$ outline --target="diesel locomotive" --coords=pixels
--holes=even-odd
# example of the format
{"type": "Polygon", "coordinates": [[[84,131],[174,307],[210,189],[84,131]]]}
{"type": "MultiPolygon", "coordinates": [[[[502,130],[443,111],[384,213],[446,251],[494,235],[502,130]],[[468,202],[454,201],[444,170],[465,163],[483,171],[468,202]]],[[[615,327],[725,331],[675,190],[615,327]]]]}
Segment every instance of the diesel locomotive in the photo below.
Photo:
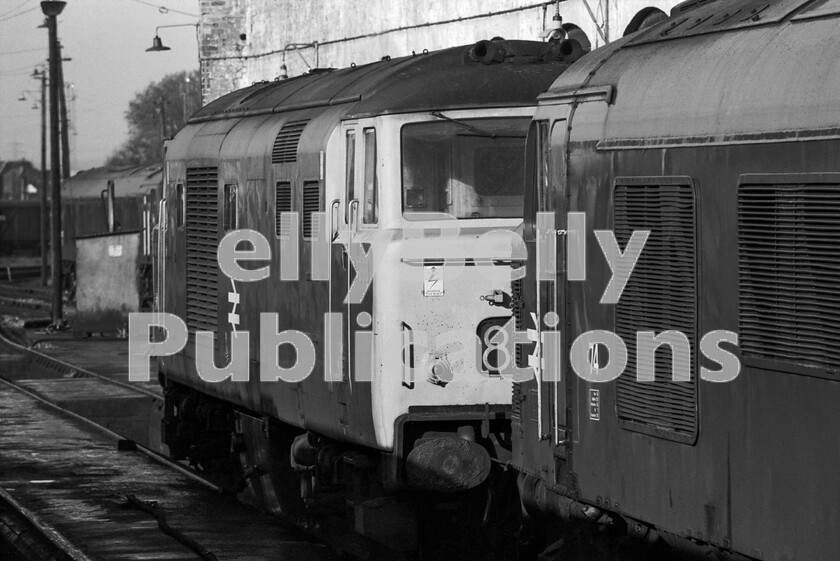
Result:
{"type": "Polygon", "coordinates": [[[308,520],[337,513],[358,532],[403,550],[416,546],[411,509],[398,499],[402,489],[442,494],[479,489],[510,459],[510,380],[500,375],[500,359],[487,343],[511,318],[518,301],[512,286],[524,270],[524,248],[512,231],[522,223],[525,141],[538,95],[588,47],[579,30],[569,26],[570,40],[545,43],[499,39],[341,69],[318,69],[289,80],[258,83],[218,99],[197,112],[167,145],[157,267],[156,310],[183,318],[189,343],[179,352],[158,361],[166,398],[163,438],[171,453],[216,476],[235,491],[246,484],[269,510],[308,520]],[[248,254],[232,274],[218,265],[227,250],[248,254]],[[339,508],[323,506],[336,493],[339,508]]]}
{"type": "MultiPolygon", "coordinates": [[[[775,561],[836,559],[840,550],[840,407],[840,282],[840,42],[837,37],[840,3],[836,0],[703,0],[677,5],[669,18],[582,57],[541,96],[528,137],[524,235],[529,255],[523,290],[524,307],[516,311],[518,329],[536,332],[518,351],[520,363],[533,366],[535,378],[513,385],[513,454],[524,508],[536,518],[548,519],[552,531],[588,523],[638,537],[658,547],[705,558],[775,561]],[[649,234],[617,303],[602,303],[603,292],[613,274],[593,230],[612,231],[624,251],[635,231],[649,234]],[[706,381],[701,373],[722,371],[724,363],[709,359],[701,338],[715,329],[736,335],[720,344],[739,366],[726,382],[706,381]],[[580,335],[594,330],[606,335],[570,351],[580,335]],[[682,334],[641,345],[640,332],[682,334]],[[684,357],[690,376],[675,376],[677,356],[684,357]],[[638,375],[653,370],[653,381],[638,375]]],[[[568,542],[556,542],[545,559],[563,558],[568,542]]]]}

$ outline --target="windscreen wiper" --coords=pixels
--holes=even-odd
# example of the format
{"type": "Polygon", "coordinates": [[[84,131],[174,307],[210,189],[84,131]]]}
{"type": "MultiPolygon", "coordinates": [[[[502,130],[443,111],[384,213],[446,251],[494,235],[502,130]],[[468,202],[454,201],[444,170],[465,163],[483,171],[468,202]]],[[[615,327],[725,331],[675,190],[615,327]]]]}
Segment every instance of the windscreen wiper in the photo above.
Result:
{"type": "Polygon", "coordinates": [[[470,135],[461,135],[464,136],[478,136],[496,139],[497,138],[526,138],[526,135],[504,134],[498,134],[478,128],[467,123],[447,116],[437,111],[432,111],[429,115],[452,122],[474,133],[470,135]]]}

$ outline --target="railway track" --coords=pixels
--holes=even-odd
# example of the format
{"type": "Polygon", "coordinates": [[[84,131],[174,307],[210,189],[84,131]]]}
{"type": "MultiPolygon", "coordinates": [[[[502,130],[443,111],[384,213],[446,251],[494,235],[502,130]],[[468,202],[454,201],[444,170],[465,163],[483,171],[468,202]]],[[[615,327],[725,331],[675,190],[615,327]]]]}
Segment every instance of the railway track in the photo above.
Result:
{"type": "Polygon", "coordinates": [[[22,311],[27,312],[43,312],[49,315],[51,294],[49,287],[32,286],[10,282],[5,282],[5,275],[2,275],[3,279],[0,283],[0,309],[18,312],[22,311]]]}
{"type": "Polygon", "coordinates": [[[39,265],[5,265],[0,267],[0,277],[4,280],[11,281],[9,282],[25,279],[34,278],[40,276],[41,270],[39,265]]]}
{"type": "MultiPolygon", "coordinates": [[[[158,430],[164,401],[158,385],[129,383],[55,357],[10,339],[0,328],[0,424],[6,419],[10,426],[0,430],[0,557],[4,558],[3,540],[14,543],[13,552],[23,559],[88,559],[78,542],[89,543],[89,531],[67,522],[58,512],[45,516],[36,508],[28,508],[28,502],[71,504],[70,513],[83,510],[84,496],[51,496],[48,490],[25,484],[16,474],[45,468],[15,461],[3,455],[21,455],[31,441],[48,442],[53,438],[71,442],[65,451],[48,446],[50,456],[56,464],[71,464],[75,467],[67,473],[32,476],[27,481],[65,481],[67,487],[85,487],[88,494],[100,495],[103,488],[112,490],[107,497],[100,497],[109,510],[113,504],[145,513],[145,525],[156,521],[158,529],[152,536],[138,537],[138,552],[154,549],[147,539],[166,539],[157,534],[169,534],[175,550],[185,548],[183,541],[196,547],[186,547],[199,559],[332,559],[336,551],[358,558],[391,558],[376,545],[360,546],[358,538],[350,540],[341,534],[329,535],[316,527],[305,533],[293,522],[264,513],[221,494],[216,485],[184,464],[170,461],[163,453],[158,430]],[[77,469],[77,457],[89,455],[103,459],[100,466],[86,464],[85,468],[97,473],[114,471],[107,462],[116,460],[118,473],[129,468],[123,458],[115,460],[103,451],[103,443],[110,454],[134,456],[130,464],[144,466],[138,476],[118,475],[118,480],[135,479],[142,482],[147,471],[154,470],[158,479],[174,478],[179,494],[185,484],[202,489],[202,496],[183,509],[203,513],[213,520],[215,515],[207,512],[208,504],[219,505],[222,511],[242,509],[253,520],[248,524],[272,528],[270,534],[296,536],[290,540],[275,540],[272,546],[246,547],[250,554],[238,556],[231,551],[231,544],[243,543],[241,536],[229,535],[222,541],[223,528],[207,531],[208,520],[194,519],[186,528],[198,528],[200,535],[210,536],[215,548],[177,528],[161,508],[166,502],[166,493],[156,493],[151,483],[146,493],[112,489],[109,479],[97,476],[95,485],[86,482],[85,471],[77,469]],[[5,436],[21,431],[34,438],[3,441],[5,436]],[[69,423],[77,427],[71,437],[65,436],[63,425],[69,423]],[[79,451],[78,442],[91,443],[93,452],[79,451]],[[39,421],[33,410],[49,416],[49,421],[39,421]],[[229,554],[220,556],[212,551],[220,548],[229,554]],[[287,557],[277,554],[286,550],[295,551],[287,557]],[[27,488],[22,499],[18,495],[22,485],[27,488]],[[40,428],[29,431],[31,423],[40,428]]],[[[90,558],[110,559],[113,552],[100,553],[90,558]]],[[[27,450],[36,457],[44,457],[45,450],[27,450]]],[[[111,546],[100,540],[97,547],[107,549],[111,546]]],[[[70,341],[70,348],[88,345],[70,341]]],[[[171,558],[188,558],[181,552],[171,558]]],[[[184,514],[175,514],[174,520],[182,519],[184,514]]],[[[239,527],[239,523],[233,518],[231,526],[239,527]]]]}
{"type": "Polygon", "coordinates": [[[119,560],[136,558],[230,560],[287,558],[325,561],[334,557],[325,546],[313,542],[292,528],[222,495],[204,481],[142,447],[136,447],[116,434],[28,391],[23,385],[4,381],[0,385],[2,462],[0,466],[0,481],[4,490],[0,497],[0,532],[23,559],[119,560]]]}
{"type": "Polygon", "coordinates": [[[173,559],[333,559],[333,552],[281,521],[220,494],[216,486],[183,465],[172,462],[155,450],[154,442],[145,445],[124,436],[133,426],[125,422],[113,431],[115,417],[137,417],[137,404],[153,409],[163,398],[154,392],[77,367],[14,342],[0,334],[3,367],[0,382],[0,478],[0,539],[9,551],[0,548],[0,552],[23,559],[63,560],[160,558],[173,559]],[[114,413],[107,413],[78,394],[96,392],[96,401],[109,403],[114,413]]]}

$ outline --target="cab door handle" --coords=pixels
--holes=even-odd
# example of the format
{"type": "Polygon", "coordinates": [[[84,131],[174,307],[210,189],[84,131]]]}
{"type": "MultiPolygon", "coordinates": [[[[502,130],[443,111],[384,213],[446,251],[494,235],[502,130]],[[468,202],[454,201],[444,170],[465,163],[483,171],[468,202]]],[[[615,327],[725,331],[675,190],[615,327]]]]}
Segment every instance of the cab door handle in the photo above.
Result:
{"type": "Polygon", "coordinates": [[[339,233],[339,227],[338,223],[337,210],[340,204],[340,200],[335,198],[330,204],[329,210],[330,230],[330,241],[333,242],[338,237],[339,233]]]}
{"type": "Polygon", "coordinates": [[[350,231],[351,236],[358,231],[358,221],[359,199],[352,199],[349,204],[349,213],[348,224],[350,231]]]}

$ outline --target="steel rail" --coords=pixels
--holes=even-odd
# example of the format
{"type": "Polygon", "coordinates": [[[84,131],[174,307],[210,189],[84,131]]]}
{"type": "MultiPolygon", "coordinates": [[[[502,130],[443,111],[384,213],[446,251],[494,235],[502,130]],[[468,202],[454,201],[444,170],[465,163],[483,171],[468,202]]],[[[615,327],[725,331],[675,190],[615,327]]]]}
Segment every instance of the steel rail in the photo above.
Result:
{"type": "Polygon", "coordinates": [[[154,398],[159,401],[163,401],[162,395],[138,385],[113,379],[103,375],[71,364],[15,342],[8,338],[1,328],[0,331],[0,347],[4,346],[20,353],[28,355],[34,358],[41,364],[60,372],[72,373],[81,375],[80,377],[92,377],[134,392],[141,393],[154,398]]]}

